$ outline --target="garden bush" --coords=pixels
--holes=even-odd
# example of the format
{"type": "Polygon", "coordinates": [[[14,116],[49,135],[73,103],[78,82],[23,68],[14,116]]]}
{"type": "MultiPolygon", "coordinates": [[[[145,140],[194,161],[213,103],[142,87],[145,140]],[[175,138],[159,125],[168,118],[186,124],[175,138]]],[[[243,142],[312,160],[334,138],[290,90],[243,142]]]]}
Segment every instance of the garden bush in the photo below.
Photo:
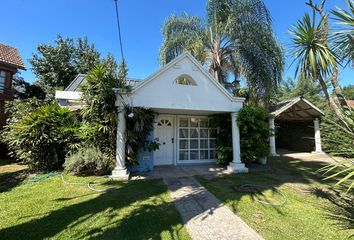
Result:
{"type": "MultiPolygon", "coordinates": [[[[241,157],[242,162],[253,162],[258,161],[259,158],[269,156],[269,143],[270,131],[268,123],[269,115],[264,108],[256,106],[244,106],[239,113],[237,121],[240,129],[241,141],[240,139],[241,157]]],[[[218,114],[211,117],[210,122],[210,127],[217,129],[216,143],[217,155],[217,164],[226,165],[232,161],[232,140],[231,117],[229,113],[226,114],[218,114]]]]}
{"type": "Polygon", "coordinates": [[[244,106],[239,113],[238,118],[238,123],[240,130],[240,135],[241,159],[245,162],[254,162],[259,160],[260,158],[268,156],[270,151],[269,144],[270,130],[268,122],[270,116],[264,108],[257,106],[251,106],[244,106]]]}
{"type": "Polygon", "coordinates": [[[226,113],[228,114],[221,114],[213,115],[210,119],[209,123],[209,127],[212,128],[217,129],[216,141],[217,159],[217,164],[223,165],[227,165],[228,163],[232,161],[232,144],[231,123],[231,118],[230,114],[226,113]]]}
{"type": "Polygon", "coordinates": [[[340,121],[336,121],[332,114],[327,114],[324,118],[321,123],[321,127],[322,143],[324,150],[332,155],[337,156],[348,158],[354,158],[354,111],[350,111],[352,112],[350,116],[346,117],[347,126],[343,126],[340,121]]]}
{"type": "Polygon", "coordinates": [[[102,175],[109,174],[113,170],[115,165],[114,161],[110,157],[99,150],[99,148],[93,146],[84,147],[80,148],[77,152],[70,154],[65,158],[64,168],[66,172],[71,172],[78,175],[102,175]]]}
{"type": "Polygon", "coordinates": [[[2,141],[7,144],[11,155],[17,159],[28,165],[31,170],[40,171],[49,171],[61,168],[66,154],[70,149],[79,140],[74,136],[78,129],[79,124],[74,113],[70,112],[68,108],[61,108],[58,104],[54,103],[31,105],[31,101],[17,102],[15,106],[11,106],[9,110],[11,116],[2,133],[2,141]]]}

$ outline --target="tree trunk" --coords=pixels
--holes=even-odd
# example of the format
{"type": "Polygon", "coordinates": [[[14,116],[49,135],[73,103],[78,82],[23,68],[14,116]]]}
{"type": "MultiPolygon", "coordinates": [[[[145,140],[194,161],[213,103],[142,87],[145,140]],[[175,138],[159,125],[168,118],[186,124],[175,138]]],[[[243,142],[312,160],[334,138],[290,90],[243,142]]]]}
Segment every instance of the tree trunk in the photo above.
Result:
{"type": "Polygon", "coordinates": [[[331,82],[335,93],[339,102],[340,105],[342,109],[346,115],[351,115],[351,112],[346,100],[342,92],[342,90],[340,86],[339,87],[338,78],[338,68],[336,67],[335,66],[334,71],[332,76],[330,79],[331,82]]]}
{"type": "Polygon", "coordinates": [[[341,111],[337,105],[336,104],[332,96],[328,93],[328,89],[326,84],[322,77],[320,76],[318,80],[321,86],[324,93],[324,94],[329,106],[334,112],[337,117],[342,123],[344,125],[347,127],[349,127],[344,119],[343,115],[341,111]]]}

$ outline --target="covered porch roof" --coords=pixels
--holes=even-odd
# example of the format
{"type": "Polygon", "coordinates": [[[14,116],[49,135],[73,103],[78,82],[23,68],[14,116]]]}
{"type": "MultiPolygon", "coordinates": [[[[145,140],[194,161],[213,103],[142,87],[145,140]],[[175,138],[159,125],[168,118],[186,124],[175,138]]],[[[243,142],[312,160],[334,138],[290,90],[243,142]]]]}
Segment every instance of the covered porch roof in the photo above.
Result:
{"type": "Polygon", "coordinates": [[[322,111],[310,102],[301,96],[299,97],[298,97],[282,101],[275,105],[271,107],[271,109],[270,113],[275,119],[279,120],[300,121],[309,120],[313,120],[317,118],[320,118],[325,115],[322,111]]]}

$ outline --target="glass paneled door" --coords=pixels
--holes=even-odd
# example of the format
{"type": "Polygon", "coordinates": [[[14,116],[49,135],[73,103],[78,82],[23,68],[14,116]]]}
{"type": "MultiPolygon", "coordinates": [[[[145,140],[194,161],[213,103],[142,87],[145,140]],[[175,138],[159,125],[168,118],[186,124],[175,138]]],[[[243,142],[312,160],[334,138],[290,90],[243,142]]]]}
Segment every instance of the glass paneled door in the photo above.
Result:
{"type": "Polygon", "coordinates": [[[209,128],[208,118],[194,117],[178,117],[178,159],[180,163],[196,162],[205,161],[213,161],[216,159],[215,140],[216,130],[209,128]]]}

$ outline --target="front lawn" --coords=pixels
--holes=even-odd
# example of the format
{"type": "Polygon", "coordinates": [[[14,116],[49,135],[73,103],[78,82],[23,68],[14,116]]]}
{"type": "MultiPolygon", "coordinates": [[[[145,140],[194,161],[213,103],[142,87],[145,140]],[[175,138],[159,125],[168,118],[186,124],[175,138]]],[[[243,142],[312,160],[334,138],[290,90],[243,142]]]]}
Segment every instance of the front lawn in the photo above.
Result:
{"type": "MultiPolygon", "coordinates": [[[[198,181],[203,185],[253,228],[262,236],[266,239],[307,239],[311,240],[320,239],[346,239],[354,237],[354,199],[348,195],[341,193],[337,190],[331,188],[326,185],[333,182],[324,182],[315,171],[321,167],[321,162],[306,162],[291,158],[275,158],[270,161],[270,170],[266,171],[220,177],[208,180],[199,176],[198,181]],[[287,202],[283,205],[279,206],[273,206],[261,204],[256,200],[262,200],[266,202],[281,203],[282,197],[276,190],[280,190],[286,197],[287,202]],[[262,193],[252,193],[246,192],[247,188],[239,188],[244,184],[257,184],[257,189],[261,189],[262,193]]],[[[255,190],[253,187],[247,190],[255,190]]]]}
{"type": "MultiPolygon", "coordinates": [[[[190,239],[179,215],[172,202],[166,187],[160,180],[148,181],[114,182],[102,188],[115,186],[120,189],[104,193],[96,193],[84,186],[64,185],[59,175],[35,182],[28,182],[34,176],[23,177],[25,167],[14,164],[3,164],[0,168],[0,239],[16,239],[129,239],[190,239]],[[15,181],[9,181],[17,176],[23,176],[15,181]]],[[[65,176],[72,182],[87,182],[93,178],[73,177],[65,176]]]]}

